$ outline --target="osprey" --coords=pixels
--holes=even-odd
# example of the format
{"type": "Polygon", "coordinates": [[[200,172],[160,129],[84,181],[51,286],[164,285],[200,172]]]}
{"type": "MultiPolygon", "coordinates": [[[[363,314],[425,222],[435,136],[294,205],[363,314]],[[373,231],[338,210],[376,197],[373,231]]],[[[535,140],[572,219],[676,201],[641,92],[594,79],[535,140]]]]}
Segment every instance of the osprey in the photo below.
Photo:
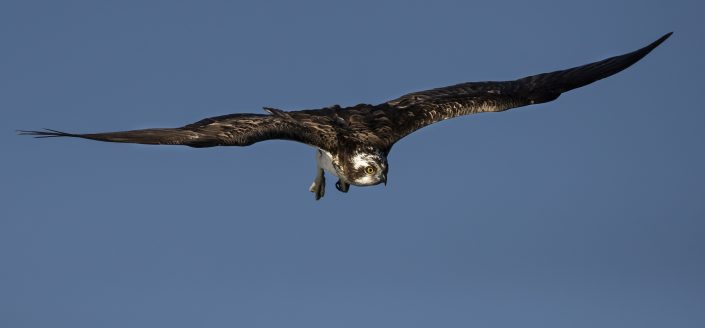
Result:
{"type": "Polygon", "coordinates": [[[317,147],[317,174],[309,190],[314,193],[316,201],[325,195],[325,170],[339,179],[335,185],[340,192],[347,192],[350,185],[369,186],[387,182],[388,165],[387,157],[393,145],[402,138],[415,131],[428,125],[459,116],[484,112],[500,112],[508,109],[547,102],[557,99],[563,93],[586,85],[617,73],[637,62],[669,37],[672,31],[645,47],[633,52],[574,68],[530,76],[511,81],[471,82],[411,93],[378,105],[362,104],[344,108],[337,105],[327,108],[286,112],[279,109],[264,107],[268,114],[232,114],[208,118],[177,128],[156,128],[116,132],[77,134],[47,129],[43,131],[17,131],[23,135],[31,135],[39,138],[54,137],[72,137],[110,142],[164,145],[184,145],[192,147],[233,146],[247,146],[264,140],[279,139],[292,140],[317,147]]]}

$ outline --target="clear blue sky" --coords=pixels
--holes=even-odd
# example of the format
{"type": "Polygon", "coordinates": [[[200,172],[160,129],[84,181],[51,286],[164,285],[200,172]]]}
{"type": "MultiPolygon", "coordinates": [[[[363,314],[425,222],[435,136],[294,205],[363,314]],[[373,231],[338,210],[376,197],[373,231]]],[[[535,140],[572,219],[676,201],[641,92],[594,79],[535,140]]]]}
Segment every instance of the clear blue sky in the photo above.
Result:
{"type": "Polygon", "coordinates": [[[0,291],[0,327],[686,327],[705,327],[705,113],[703,102],[705,67],[705,4],[701,1],[634,1],[627,3],[599,0],[568,4],[564,1],[356,1],[338,5],[328,1],[3,1],[0,5],[0,291]],[[314,149],[300,144],[275,140],[246,148],[197,149],[116,144],[67,139],[36,140],[15,135],[15,129],[51,128],[83,132],[178,126],[210,116],[239,112],[261,112],[261,106],[295,109],[383,102],[404,93],[468,81],[509,79],[575,66],[640,48],[671,30],[674,36],[635,66],[611,78],[564,95],[555,102],[502,113],[468,116],[425,128],[394,146],[388,187],[352,188],[348,195],[337,192],[329,178],[328,195],[317,203],[307,189],[315,174],[314,149]]]}

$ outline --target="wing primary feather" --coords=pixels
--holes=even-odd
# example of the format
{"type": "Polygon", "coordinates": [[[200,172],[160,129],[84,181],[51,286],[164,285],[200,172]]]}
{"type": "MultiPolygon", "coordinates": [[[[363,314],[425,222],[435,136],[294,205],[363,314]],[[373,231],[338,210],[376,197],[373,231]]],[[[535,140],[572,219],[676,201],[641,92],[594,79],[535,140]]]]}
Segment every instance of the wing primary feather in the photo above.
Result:
{"type": "Polygon", "coordinates": [[[511,81],[499,81],[471,82],[411,93],[379,105],[385,110],[385,114],[394,119],[394,133],[386,136],[387,144],[392,144],[412,132],[437,122],[459,116],[484,112],[499,112],[514,108],[553,101],[563,93],[589,84],[615,74],[631,66],[648,54],[671,36],[673,32],[670,32],[644,47],[632,52],[577,67],[529,76],[511,81]]]}
{"type": "Polygon", "coordinates": [[[18,135],[27,135],[32,136],[36,138],[40,138],[63,137],[73,137],[74,135],[67,133],[55,130],[44,128],[44,131],[22,130],[18,130],[16,131],[18,135]]]}
{"type": "Polygon", "coordinates": [[[557,97],[562,93],[587,85],[615,74],[629,67],[637,62],[671,36],[673,32],[669,32],[657,40],[642,48],[626,54],[612,57],[596,62],[564,70],[540,74],[523,78],[514,82],[529,88],[529,99],[536,97],[538,101],[545,98],[552,100],[551,96],[557,97]]]}
{"type": "Polygon", "coordinates": [[[18,130],[17,134],[32,136],[39,138],[68,137],[87,139],[108,142],[145,144],[154,145],[184,145],[197,148],[219,146],[248,146],[257,142],[275,139],[297,141],[325,149],[332,149],[336,144],[337,137],[328,117],[322,114],[325,110],[314,110],[294,112],[286,112],[275,109],[267,109],[272,115],[254,114],[231,114],[208,118],[177,128],[158,128],[100,133],[88,133],[84,134],[70,133],[50,129],[38,130],[18,130]]]}
{"type": "Polygon", "coordinates": [[[22,130],[18,130],[18,134],[33,136],[37,138],[70,137],[94,140],[108,142],[147,144],[155,145],[164,144],[174,144],[192,145],[192,143],[197,146],[197,141],[202,136],[195,132],[177,128],[165,128],[163,129],[149,129],[125,131],[101,133],[78,134],[49,129],[45,129],[42,131],[22,130]]]}

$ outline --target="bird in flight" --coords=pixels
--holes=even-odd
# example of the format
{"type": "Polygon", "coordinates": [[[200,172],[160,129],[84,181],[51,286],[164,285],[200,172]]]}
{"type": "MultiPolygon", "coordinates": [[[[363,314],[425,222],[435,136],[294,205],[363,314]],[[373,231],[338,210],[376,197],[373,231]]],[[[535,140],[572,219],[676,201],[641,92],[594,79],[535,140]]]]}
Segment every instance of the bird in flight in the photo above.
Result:
{"type": "Polygon", "coordinates": [[[17,131],[22,135],[30,135],[38,138],[59,137],[73,137],[100,141],[157,145],[183,145],[193,147],[236,146],[248,146],[261,141],[276,139],[292,140],[316,147],[317,174],[309,189],[318,201],[325,194],[325,171],[337,177],[336,188],[342,192],[348,192],[350,185],[369,186],[386,183],[389,168],[387,157],[393,145],[402,138],[419,129],[434,123],[464,115],[486,112],[499,112],[518,107],[548,102],[556,99],[563,93],[618,73],[640,60],[669,37],[671,32],[639,50],[573,68],[530,76],[511,81],[470,82],[428,90],[410,93],[378,105],[362,104],[344,108],[337,105],[321,109],[288,111],[265,107],[266,114],[232,114],[208,118],[177,128],[158,128],[113,132],[77,134],[48,129],[41,131],[17,131]]]}

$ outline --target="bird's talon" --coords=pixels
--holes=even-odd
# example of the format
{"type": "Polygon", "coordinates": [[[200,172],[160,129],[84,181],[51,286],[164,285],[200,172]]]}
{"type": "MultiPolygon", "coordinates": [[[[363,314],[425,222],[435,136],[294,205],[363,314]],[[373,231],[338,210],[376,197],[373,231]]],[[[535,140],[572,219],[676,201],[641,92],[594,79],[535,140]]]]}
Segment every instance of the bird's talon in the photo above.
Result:
{"type": "Polygon", "coordinates": [[[347,193],[349,189],[350,184],[340,181],[342,180],[338,180],[335,185],[338,190],[344,193],[347,193]]]}

